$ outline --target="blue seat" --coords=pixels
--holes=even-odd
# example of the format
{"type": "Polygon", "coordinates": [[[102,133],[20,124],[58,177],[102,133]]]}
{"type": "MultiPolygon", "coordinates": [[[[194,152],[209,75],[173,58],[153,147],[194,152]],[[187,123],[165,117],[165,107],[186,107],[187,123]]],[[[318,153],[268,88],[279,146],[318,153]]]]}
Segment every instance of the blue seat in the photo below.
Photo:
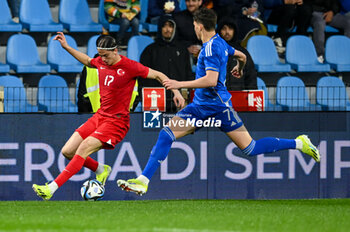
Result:
{"type": "Polygon", "coordinates": [[[331,26],[327,25],[326,24],[325,31],[327,33],[339,33],[339,30],[331,26]]]}
{"type": "Polygon", "coordinates": [[[37,97],[39,109],[40,111],[51,112],[77,112],[77,108],[75,104],[73,104],[70,98],[69,92],[66,81],[60,76],[54,75],[46,75],[41,78],[38,84],[38,95],[37,97]]]}
{"type": "MultiPolygon", "coordinates": [[[[339,31],[339,30],[331,26],[327,25],[326,24],[325,31],[327,33],[338,33],[339,31]]],[[[307,32],[311,33],[312,31],[313,33],[313,29],[310,25],[310,27],[308,27],[307,32]]]]}
{"type": "Polygon", "coordinates": [[[282,106],[283,110],[292,111],[318,111],[322,109],[319,105],[311,104],[303,81],[300,78],[292,76],[286,76],[279,79],[277,83],[276,92],[276,103],[282,106]]]}
{"type": "Polygon", "coordinates": [[[140,57],[144,49],[150,44],[154,42],[154,41],[151,37],[143,35],[138,35],[140,36],[135,36],[131,37],[129,41],[128,40],[127,57],[130,59],[134,60],[138,62],[140,61],[140,57]]]}
{"type": "Polygon", "coordinates": [[[18,113],[31,112],[38,112],[38,107],[33,105],[29,104],[27,100],[26,93],[25,89],[22,82],[18,77],[14,76],[0,76],[0,86],[4,86],[4,112],[14,112],[18,113]]]}
{"type": "Polygon", "coordinates": [[[0,73],[7,73],[11,70],[10,69],[9,65],[1,63],[0,64],[0,73]]]}
{"type": "Polygon", "coordinates": [[[20,21],[25,29],[27,29],[32,32],[55,32],[63,30],[63,25],[59,23],[53,21],[49,5],[47,0],[21,0],[20,9],[19,15],[20,21]]]}
{"type": "Polygon", "coordinates": [[[282,107],[279,105],[275,105],[270,102],[269,97],[268,91],[265,83],[261,78],[257,77],[257,86],[259,90],[264,90],[264,94],[265,102],[264,100],[265,106],[264,110],[267,111],[282,111],[282,107]]]}
{"type": "Polygon", "coordinates": [[[328,38],[326,42],[325,51],[325,58],[326,62],[330,64],[332,69],[333,69],[339,72],[350,72],[350,40],[348,37],[340,35],[336,35],[328,38]]]}
{"type": "MultiPolygon", "coordinates": [[[[267,24],[267,29],[269,33],[276,33],[278,28],[278,25],[272,24],[267,24]]],[[[338,33],[339,31],[339,30],[335,28],[328,25],[326,25],[325,30],[326,33],[338,33]]],[[[313,31],[312,27],[310,27],[312,26],[308,27],[307,32],[312,33],[313,31]]],[[[295,33],[296,31],[296,27],[292,27],[294,28],[289,32],[295,33]]]]}
{"type": "Polygon", "coordinates": [[[267,31],[270,33],[276,33],[277,31],[278,26],[274,24],[267,24],[267,31]]]}
{"type": "MultiPolygon", "coordinates": [[[[278,29],[278,25],[274,24],[267,24],[267,31],[270,33],[276,33],[278,29]]],[[[292,27],[294,28],[289,28],[288,31],[292,33],[295,33],[296,31],[296,27],[292,27]]],[[[310,28],[312,29],[311,26],[310,28]]]]}
{"type": "Polygon", "coordinates": [[[34,40],[31,36],[23,34],[13,34],[9,39],[7,45],[6,59],[7,59],[6,63],[10,65],[10,68],[14,70],[18,73],[49,73],[51,69],[49,64],[44,64],[40,61],[38,52],[36,44],[34,40]]]}
{"type": "Polygon", "coordinates": [[[298,35],[294,35],[289,38],[286,45],[286,62],[290,64],[292,68],[299,72],[330,72],[330,64],[322,64],[317,60],[317,56],[315,48],[313,43],[309,37],[298,35]]]}
{"type": "Polygon", "coordinates": [[[96,53],[98,53],[96,46],[96,41],[99,36],[100,35],[96,35],[94,36],[93,36],[89,39],[87,47],[87,55],[92,58],[93,58],[96,53]]]}
{"type": "Polygon", "coordinates": [[[185,0],[180,0],[180,5],[179,3],[180,7],[181,12],[182,11],[187,9],[186,2],[185,0]]]}
{"type": "MultiPolygon", "coordinates": [[[[83,64],[82,64],[78,61],[70,54],[64,49],[63,49],[58,41],[52,39],[55,37],[52,37],[49,42],[48,44],[47,55],[47,60],[53,69],[57,70],[57,72],[81,72],[83,68],[83,64]]],[[[67,42],[72,48],[77,49],[77,45],[75,41],[71,36],[67,35],[65,36],[67,41],[67,42]]]]}
{"type": "Polygon", "coordinates": [[[337,77],[331,76],[326,76],[321,78],[320,78],[318,82],[317,81],[316,95],[316,99],[318,104],[321,105],[323,110],[329,110],[333,111],[344,110],[350,111],[350,105],[349,98],[346,91],[346,88],[342,80],[337,77]]]}
{"type": "Polygon", "coordinates": [[[59,7],[59,21],[63,24],[64,28],[71,32],[102,32],[102,25],[94,22],[91,16],[89,6],[86,0],[61,0],[59,7]]]}
{"type": "Polygon", "coordinates": [[[140,23],[141,23],[143,28],[149,32],[157,32],[158,30],[158,26],[154,24],[147,23],[146,21],[148,14],[148,0],[140,0],[140,5],[141,9],[140,14],[140,23]]]}
{"type": "Polygon", "coordinates": [[[273,40],[269,37],[261,35],[257,35],[250,38],[247,44],[247,49],[251,55],[254,62],[256,68],[258,72],[290,72],[292,67],[288,64],[284,64],[280,62],[273,40]]]}
{"type": "Polygon", "coordinates": [[[13,22],[12,19],[11,14],[7,1],[0,1],[0,31],[17,32],[23,31],[22,30],[22,25],[18,23],[13,22]]]}

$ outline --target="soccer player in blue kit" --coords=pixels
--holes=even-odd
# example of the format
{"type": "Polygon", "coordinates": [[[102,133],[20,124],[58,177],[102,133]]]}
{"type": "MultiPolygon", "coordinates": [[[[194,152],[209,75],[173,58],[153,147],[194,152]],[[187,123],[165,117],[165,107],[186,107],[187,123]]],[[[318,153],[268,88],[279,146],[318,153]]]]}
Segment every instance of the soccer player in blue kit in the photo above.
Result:
{"type": "Polygon", "coordinates": [[[215,31],[217,17],[214,11],[204,8],[200,8],[194,15],[194,26],[197,37],[204,43],[198,57],[196,73],[196,80],[188,81],[164,80],[163,84],[167,89],[196,88],[195,94],[193,102],[177,113],[166,126],[160,131],[158,139],[152,150],[147,164],[141,175],[135,179],[123,180],[117,180],[117,184],[121,189],[142,195],[147,192],[149,181],[162,162],[167,156],[173,142],[177,139],[194,132],[196,127],[186,124],[186,119],[204,120],[210,117],[215,117],[216,120],[221,120],[221,125],[220,129],[240,148],[243,153],[249,156],[253,156],[265,153],[270,153],[287,149],[297,149],[310,156],[317,162],[321,161],[318,149],[314,146],[306,135],[301,135],[294,139],[287,139],[268,137],[257,140],[253,139],[245,127],[242,121],[233,108],[230,100],[231,96],[225,86],[227,57],[233,55],[238,61],[237,66],[231,71],[234,76],[241,77],[246,58],[244,54],[228,45],[215,31]]]}

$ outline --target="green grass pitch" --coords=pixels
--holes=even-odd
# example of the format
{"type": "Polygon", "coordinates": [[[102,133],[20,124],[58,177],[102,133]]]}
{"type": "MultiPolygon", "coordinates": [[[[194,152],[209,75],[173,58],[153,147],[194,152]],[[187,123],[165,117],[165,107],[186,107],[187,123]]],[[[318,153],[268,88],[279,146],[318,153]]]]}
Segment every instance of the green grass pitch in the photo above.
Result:
{"type": "Polygon", "coordinates": [[[75,231],[96,232],[122,231],[143,232],[209,232],[270,231],[282,232],[291,231],[316,232],[325,231],[350,231],[350,199],[322,199],[318,200],[174,200],[144,201],[105,201],[95,202],[73,201],[6,201],[0,202],[0,231],[56,232],[58,231],[71,232],[75,231]]]}

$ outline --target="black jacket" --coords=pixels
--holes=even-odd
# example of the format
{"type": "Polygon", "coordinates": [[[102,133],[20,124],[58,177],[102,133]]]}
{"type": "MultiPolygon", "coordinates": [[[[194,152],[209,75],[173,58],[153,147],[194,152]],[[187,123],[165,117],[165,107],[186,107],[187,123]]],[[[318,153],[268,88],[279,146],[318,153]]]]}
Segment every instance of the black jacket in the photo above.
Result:
{"type": "Polygon", "coordinates": [[[243,70],[243,75],[240,79],[235,77],[231,74],[231,70],[237,65],[237,61],[232,55],[228,59],[227,68],[226,81],[226,85],[229,90],[240,90],[257,89],[257,74],[254,63],[248,51],[239,44],[238,39],[238,33],[237,26],[233,19],[229,18],[225,18],[220,21],[217,28],[217,33],[218,31],[219,35],[221,30],[224,25],[229,25],[234,28],[234,36],[231,41],[225,41],[234,48],[242,52],[246,55],[246,64],[243,70]]]}
{"type": "Polygon", "coordinates": [[[184,10],[174,14],[174,19],[176,23],[177,27],[177,31],[176,32],[178,40],[179,41],[187,48],[191,45],[195,45],[196,44],[201,45],[202,43],[197,37],[194,30],[193,21],[193,16],[188,10],[184,10]]]}
{"type": "Polygon", "coordinates": [[[312,5],[313,7],[313,11],[323,12],[332,11],[333,11],[334,15],[338,13],[339,13],[340,9],[340,4],[338,0],[314,0],[312,5]]]}
{"type": "MultiPolygon", "coordinates": [[[[160,18],[158,28],[157,38],[156,38],[155,42],[146,47],[142,53],[140,59],[140,63],[151,68],[164,73],[170,78],[180,81],[192,80],[194,76],[191,69],[190,58],[189,53],[186,48],[182,46],[176,41],[175,36],[176,28],[176,24],[172,18],[168,15],[160,18]],[[162,27],[166,21],[171,21],[174,25],[174,32],[172,38],[168,41],[164,40],[161,34],[162,27]]],[[[140,87],[159,87],[163,86],[156,80],[144,79],[139,78],[139,83],[140,87]]],[[[167,111],[176,112],[176,108],[172,101],[173,95],[171,91],[167,91],[167,111]]]]}

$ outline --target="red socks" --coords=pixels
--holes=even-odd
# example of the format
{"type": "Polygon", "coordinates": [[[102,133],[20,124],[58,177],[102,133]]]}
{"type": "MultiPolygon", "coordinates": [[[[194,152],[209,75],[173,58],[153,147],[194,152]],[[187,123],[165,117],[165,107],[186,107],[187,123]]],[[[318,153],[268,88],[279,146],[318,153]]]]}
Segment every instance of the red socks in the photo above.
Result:
{"type": "Polygon", "coordinates": [[[84,163],[84,167],[85,167],[91,170],[91,171],[96,172],[97,169],[99,164],[97,161],[89,157],[87,157],[84,163]]]}
{"type": "Polygon", "coordinates": [[[86,159],[78,155],[75,155],[63,171],[55,180],[55,181],[59,187],[60,187],[74,175],[80,171],[83,166],[88,168],[94,172],[97,170],[98,166],[98,162],[88,156],[86,159]]]}
{"type": "MultiPolygon", "coordinates": [[[[63,171],[63,172],[59,174],[59,175],[55,180],[56,184],[57,182],[58,187],[60,187],[74,175],[79,172],[85,163],[86,161],[84,158],[78,155],[75,155],[72,160],[71,160],[63,171]]],[[[90,162],[88,160],[88,165],[90,165],[90,162]]],[[[95,162],[97,163],[96,160],[95,162]]]]}

